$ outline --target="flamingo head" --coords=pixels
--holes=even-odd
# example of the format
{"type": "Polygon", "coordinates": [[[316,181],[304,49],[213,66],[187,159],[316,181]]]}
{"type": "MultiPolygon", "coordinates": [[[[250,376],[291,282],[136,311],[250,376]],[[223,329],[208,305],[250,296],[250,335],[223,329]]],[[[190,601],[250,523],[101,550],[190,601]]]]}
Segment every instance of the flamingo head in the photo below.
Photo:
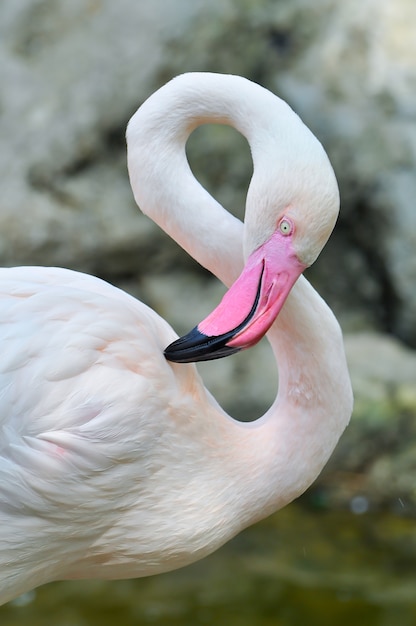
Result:
{"type": "Polygon", "coordinates": [[[326,154],[318,141],[302,123],[302,138],[306,137],[304,152],[292,148],[279,158],[279,166],[274,173],[267,159],[267,152],[262,155],[266,157],[259,168],[259,158],[255,167],[247,198],[244,239],[243,243],[246,261],[243,271],[227,292],[215,310],[186,335],[175,341],[166,348],[165,355],[168,360],[176,362],[190,362],[217,359],[253,346],[263,337],[275,320],[292,288],[301,273],[315,261],[333,229],[339,210],[339,194],[335,176],[326,154]]]}
{"type": "MultiPolygon", "coordinates": [[[[175,341],[166,348],[165,355],[168,360],[181,363],[221,358],[255,345],[266,333],[278,315],[292,287],[300,275],[308,265],[296,250],[296,242],[300,250],[304,246],[306,259],[310,259],[314,252],[307,247],[301,236],[296,240],[296,222],[289,212],[281,217],[273,234],[249,255],[243,271],[211,314],[186,335],[175,341]]],[[[311,235],[307,234],[303,236],[309,239],[311,235]]]]}

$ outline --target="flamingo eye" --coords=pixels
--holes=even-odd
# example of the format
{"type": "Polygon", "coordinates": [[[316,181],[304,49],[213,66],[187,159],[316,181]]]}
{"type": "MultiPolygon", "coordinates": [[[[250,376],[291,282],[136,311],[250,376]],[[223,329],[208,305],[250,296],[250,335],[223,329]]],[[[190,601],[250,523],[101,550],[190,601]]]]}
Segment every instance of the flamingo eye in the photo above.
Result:
{"type": "Polygon", "coordinates": [[[280,221],[279,225],[279,229],[281,233],[285,236],[291,235],[293,228],[292,224],[288,219],[284,218],[280,221]]]}

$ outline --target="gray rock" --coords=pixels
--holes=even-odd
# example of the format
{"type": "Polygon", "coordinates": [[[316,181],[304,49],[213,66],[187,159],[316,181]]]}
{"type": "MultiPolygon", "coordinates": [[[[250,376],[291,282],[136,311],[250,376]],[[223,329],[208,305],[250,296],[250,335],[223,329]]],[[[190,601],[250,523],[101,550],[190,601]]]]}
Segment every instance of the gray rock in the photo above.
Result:
{"type": "Polygon", "coordinates": [[[389,507],[401,513],[416,513],[416,493],[414,487],[416,479],[416,354],[403,346],[395,339],[380,335],[362,333],[346,337],[346,346],[355,399],[353,418],[341,439],[332,458],[311,493],[320,492],[322,500],[332,505],[353,506],[357,498],[364,499],[368,507],[389,507]]]}
{"type": "Polygon", "coordinates": [[[3,265],[35,263],[60,265],[111,273],[137,273],[135,251],[157,230],[139,215],[131,197],[125,163],[124,131],[129,117],[137,107],[158,85],[167,40],[183,37],[203,3],[174,0],[138,4],[132,0],[94,3],[38,0],[19,0],[0,5],[0,77],[3,88],[0,98],[0,170],[2,174],[2,196],[0,206],[0,227],[3,235],[0,246],[0,261],[3,265]]]}
{"type": "Polygon", "coordinates": [[[416,212],[414,208],[416,185],[416,108],[414,96],[416,84],[416,39],[414,35],[416,20],[416,6],[412,0],[389,0],[383,3],[353,1],[348,3],[324,2],[307,7],[301,2],[288,3],[285,20],[292,38],[300,44],[300,49],[291,58],[287,67],[276,75],[275,85],[292,103],[325,143],[339,179],[343,201],[340,227],[333,242],[343,255],[342,271],[346,273],[345,281],[356,296],[356,302],[370,309],[379,328],[392,332],[415,347],[416,343],[415,317],[416,313],[416,258],[414,254],[416,239],[416,212]],[[357,251],[359,256],[361,271],[357,271],[357,251]]]}

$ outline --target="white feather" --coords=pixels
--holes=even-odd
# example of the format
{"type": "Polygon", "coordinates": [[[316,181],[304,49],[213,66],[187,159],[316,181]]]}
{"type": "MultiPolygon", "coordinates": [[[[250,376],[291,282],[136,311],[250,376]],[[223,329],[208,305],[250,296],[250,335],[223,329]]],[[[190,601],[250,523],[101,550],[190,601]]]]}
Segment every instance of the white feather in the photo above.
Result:
{"type": "MultiPolygon", "coordinates": [[[[173,365],[164,360],[163,349],[177,337],[167,323],[145,305],[99,279],[59,268],[24,267],[0,270],[0,604],[44,582],[62,578],[142,576],[179,567],[208,554],[246,526],[271,513],[301,493],[316,477],[331,453],[350,416],[352,396],[340,329],[329,309],[304,278],[298,281],[268,336],[280,365],[280,389],[275,403],[265,415],[253,424],[241,424],[228,417],[205,389],[193,365],[173,365]]],[[[249,248],[269,235],[288,199],[293,198],[293,214],[298,221],[297,250],[312,260],[329,235],[338,210],[338,196],[333,173],[319,143],[286,104],[262,88],[239,77],[192,73],[178,78],[154,94],[128,125],[129,167],[133,189],[140,205],[205,266],[230,285],[243,266],[243,226],[227,213],[195,181],[186,162],[184,144],[191,129],[210,119],[232,124],[247,135],[253,151],[255,172],[248,201],[246,243],[249,248]]]]}

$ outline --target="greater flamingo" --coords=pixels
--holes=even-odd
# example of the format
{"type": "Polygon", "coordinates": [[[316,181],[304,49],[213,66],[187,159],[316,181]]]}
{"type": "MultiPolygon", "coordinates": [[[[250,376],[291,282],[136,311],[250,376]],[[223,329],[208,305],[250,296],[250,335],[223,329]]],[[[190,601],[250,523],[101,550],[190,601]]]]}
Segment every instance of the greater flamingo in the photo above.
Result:
{"type": "Polygon", "coordinates": [[[215,311],[184,338],[177,341],[173,329],[151,309],[120,290],[96,278],[60,268],[22,267],[1,270],[0,451],[0,604],[47,581],[75,578],[123,578],[144,576],[181,567],[207,555],[249,525],[279,509],[301,494],[319,474],[348,422],[352,407],[352,395],[340,328],[328,306],[300,273],[317,258],[335,223],[339,202],[336,179],[322,146],[284,101],[242,77],[192,72],[175,78],[150,97],[128,123],[128,166],[137,204],[201,263],[227,285],[233,285],[215,311]],[[239,423],[226,414],[203,385],[194,365],[172,363],[220,357],[255,343],[266,331],[279,365],[279,391],[273,406],[255,423],[239,423]],[[245,225],[225,211],[195,180],[186,161],[185,144],[193,128],[208,122],[230,124],[247,137],[253,155],[254,171],[247,198],[245,225]]]}

